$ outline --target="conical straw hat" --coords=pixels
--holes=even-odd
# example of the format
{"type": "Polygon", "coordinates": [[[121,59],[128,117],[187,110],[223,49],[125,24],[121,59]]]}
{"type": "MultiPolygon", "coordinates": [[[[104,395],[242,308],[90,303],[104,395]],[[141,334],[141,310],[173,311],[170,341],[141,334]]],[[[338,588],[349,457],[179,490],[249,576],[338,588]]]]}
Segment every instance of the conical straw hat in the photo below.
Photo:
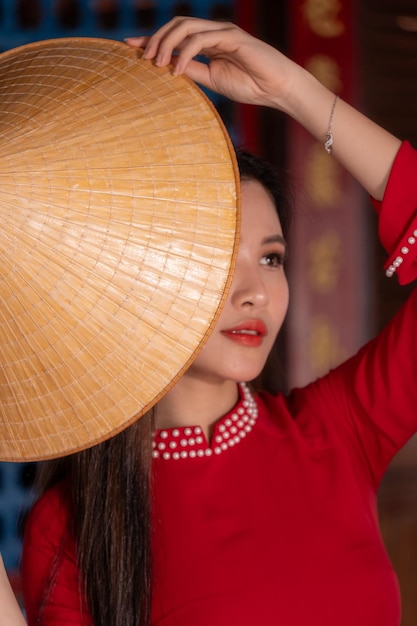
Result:
{"type": "Polygon", "coordinates": [[[236,252],[239,211],[238,175],[232,145],[212,104],[191,81],[154,66],[120,42],[97,39],[71,38],[32,43],[0,55],[0,249],[1,255],[0,306],[0,460],[38,460],[71,453],[101,441],[123,429],[148,409],[178,380],[206,340],[217,319],[231,279],[236,252]]]}

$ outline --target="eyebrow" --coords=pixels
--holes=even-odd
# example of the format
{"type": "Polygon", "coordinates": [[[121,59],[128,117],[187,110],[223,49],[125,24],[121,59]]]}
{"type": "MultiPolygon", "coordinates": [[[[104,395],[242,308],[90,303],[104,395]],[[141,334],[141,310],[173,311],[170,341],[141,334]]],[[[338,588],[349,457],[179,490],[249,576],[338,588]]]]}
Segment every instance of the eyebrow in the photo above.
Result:
{"type": "Polygon", "coordinates": [[[277,234],[269,237],[264,238],[262,242],[263,244],[278,243],[282,244],[285,248],[287,245],[286,241],[282,235],[277,234]]]}

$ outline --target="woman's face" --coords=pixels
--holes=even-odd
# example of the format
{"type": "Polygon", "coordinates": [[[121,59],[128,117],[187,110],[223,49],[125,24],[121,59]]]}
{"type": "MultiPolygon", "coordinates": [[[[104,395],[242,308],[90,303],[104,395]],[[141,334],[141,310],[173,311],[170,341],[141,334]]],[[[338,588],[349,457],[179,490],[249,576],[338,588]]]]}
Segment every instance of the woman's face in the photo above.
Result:
{"type": "Polygon", "coordinates": [[[215,328],[204,347],[185,375],[212,380],[250,381],[259,375],[285,318],[288,306],[288,285],[284,270],[283,262],[286,252],[286,247],[279,218],[270,195],[258,181],[242,181],[242,212],[241,235],[235,272],[230,290],[224,307],[215,328]]]}

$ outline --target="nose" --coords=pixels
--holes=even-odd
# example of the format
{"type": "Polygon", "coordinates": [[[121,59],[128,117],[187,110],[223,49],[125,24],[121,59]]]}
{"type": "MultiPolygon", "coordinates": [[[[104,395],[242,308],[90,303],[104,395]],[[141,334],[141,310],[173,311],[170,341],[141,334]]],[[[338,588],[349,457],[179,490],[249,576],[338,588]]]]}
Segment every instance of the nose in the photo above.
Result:
{"type": "Polygon", "coordinates": [[[238,308],[260,308],[266,305],[268,301],[268,293],[264,282],[262,278],[260,268],[249,267],[249,265],[238,262],[235,271],[231,287],[231,300],[233,305],[238,308]]]}

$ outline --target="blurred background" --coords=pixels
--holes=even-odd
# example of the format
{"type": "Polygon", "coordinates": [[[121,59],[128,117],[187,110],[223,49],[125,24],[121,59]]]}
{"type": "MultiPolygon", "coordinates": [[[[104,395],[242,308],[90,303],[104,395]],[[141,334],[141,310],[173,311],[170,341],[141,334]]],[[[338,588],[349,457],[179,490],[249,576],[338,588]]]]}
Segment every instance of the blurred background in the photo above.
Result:
{"type": "MultiPolygon", "coordinates": [[[[147,34],[177,14],[234,21],[243,28],[280,48],[306,67],[331,88],[402,139],[408,139],[417,148],[417,0],[239,0],[174,2],[166,0],[0,0],[0,52],[39,39],[73,36],[102,37],[121,40],[128,35],[147,34]]],[[[264,381],[267,386],[284,389],[309,382],[353,353],[379,330],[402,304],[412,287],[399,288],[395,280],[386,278],[383,268],[385,255],[375,236],[376,219],[368,198],[305,132],[275,112],[236,105],[209,93],[226,124],[235,144],[243,145],[269,159],[278,167],[290,171],[292,192],[297,204],[297,215],[289,246],[297,252],[288,260],[292,303],[270,376],[264,381]]],[[[417,442],[413,439],[393,462],[382,485],[379,500],[382,533],[401,584],[403,600],[403,626],[417,624],[417,442]]],[[[0,549],[17,594],[20,594],[19,567],[22,532],[27,511],[32,501],[33,464],[0,463],[0,549]]]]}

